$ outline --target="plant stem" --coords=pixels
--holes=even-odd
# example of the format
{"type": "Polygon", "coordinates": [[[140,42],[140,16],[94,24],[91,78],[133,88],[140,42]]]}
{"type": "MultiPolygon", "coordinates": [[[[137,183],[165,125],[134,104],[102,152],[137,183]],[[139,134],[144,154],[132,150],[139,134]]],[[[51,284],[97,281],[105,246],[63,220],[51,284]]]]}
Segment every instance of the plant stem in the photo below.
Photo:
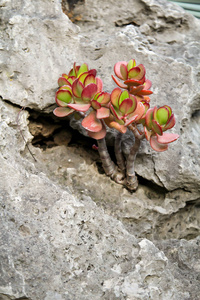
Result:
{"type": "Polygon", "coordinates": [[[127,161],[127,168],[126,181],[127,179],[126,185],[129,190],[134,191],[136,190],[138,186],[138,182],[137,177],[135,174],[135,170],[134,165],[135,159],[140,146],[140,139],[139,139],[135,137],[135,142],[130,151],[127,161]]]}
{"type": "Polygon", "coordinates": [[[121,145],[122,141],[121,142],[122,134],[121,132],[118,132],[115,138],[115,145],[114,143],[115,154],[118,166],[123,174],[124,174],[124,178],[125,177],[126,171],[126,166],[124,157],[122,151],[121,145]]]}
{"type": "Polygon", "coordinates": [[[103,168],[107,176],[111,177],[115,182],[122,184],[124,184],[124,178],[123,174],[119,172],[117,167],[113,161],[112,161],[108,152],[106,142],[104,137],[103,139],[101,139],[97,140],[98,147],[98,151],[101,159],[103,168]]]}
{"type": "Polygon", "coordinates": [[[135,142],[131,149],[127,160],[127,164],[126,169],[127,170],[126,177],[126,181],[127,179],[126,185],[129,190],[134,191],[136,190],[138,186],[138,182],[137,177],[135,174],[135,169],[134,165],[137,154],[140,146],[141,141],[145,136],[143,132],[143,134],[139,134],[139,133],[136,127],[135,128],[132,124],[127,127],[133,132],[133,133],[135,137],[135,142]]]}

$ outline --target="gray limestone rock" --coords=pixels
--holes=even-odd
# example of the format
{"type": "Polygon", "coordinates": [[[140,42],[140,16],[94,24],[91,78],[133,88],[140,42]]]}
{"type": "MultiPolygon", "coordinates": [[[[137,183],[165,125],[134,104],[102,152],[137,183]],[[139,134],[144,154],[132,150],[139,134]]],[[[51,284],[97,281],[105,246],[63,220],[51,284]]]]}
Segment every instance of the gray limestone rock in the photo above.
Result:
{"type": "MultiPolygon", "coordinates": [[[[199,283],[200,260],[199,255],[199,240],[200,222],[199,215],[200,183],[199,179],[200,165],[199,138],[200,134],[199,47],[199,21],[177,6],[165,1],[146,0],[128,1],[73,1],[43,0],[31,1],[1,0],[0,5],[1,50],[0,67],[0,208],[0,300],[54,300],[119,299],[140,300],[197,300],[200,294],[199,283]],[[90,67],[98,69],[98,75],[103,79],[105,91],[111,91],[115,86],[110,76],[117,61],[135,58],[137,62],[145,65],[148,77],[153,83],[152,105],[170,104],[178,120],[174,132],[180,133],[180,139],[165,153],[154,153],[145,141],[137,158],[136,171],[140,178],[140,184],[136,193],[132,194],[106,177],[102,170],[98,155],[92,148],[93,141],[79,135],[69,127],[67,120],[56,120],[50,113],[55,105],[54,99],[58,76],[69,70],[74,62],[88,62],[90,67]],[[67,13],[78,25],[73,24],[63,11],[67,13]]],[[[126,152],[132,142],[128,136],[124,136],[124,146],[126,152]]],[[[108,144],[112,146],[114,134],[112,130],[108,134],[108,144]]]]}

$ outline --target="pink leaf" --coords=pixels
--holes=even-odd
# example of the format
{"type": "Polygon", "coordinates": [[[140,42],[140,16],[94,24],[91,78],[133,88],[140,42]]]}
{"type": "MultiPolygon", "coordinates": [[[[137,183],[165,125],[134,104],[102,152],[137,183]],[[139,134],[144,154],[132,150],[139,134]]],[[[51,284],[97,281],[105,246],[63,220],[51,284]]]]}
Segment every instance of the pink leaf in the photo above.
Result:
{"type": "Polygon", "coordinates": [[[165,133],[164,131],[163,135],[159,136],[157,136],[157,139],[159,143],[163,144],[167,144],[172,142],[178,139],[179,137],[179,135],[177,134],[169,133],[165,133]]]}
{"type": "Polygon", "coordinates": [[[97,92],[97,85],[93,83],[88,84],[85,88],[84,88],[82,93],[81,96],[82,99],[87,102],[88,101],[92,100],[95,95],[97,92]]]}
{"type": "Polygon", "coordinates": [[[86,129],[92,132],[99,132],[102,128],[102,122],[98,119],[96,117],[96,113],[97,112],[93,111],[89,113],[88,116],[85,117],[82,121],[82,126],[86,129]]]}
{"type": "Polygon", "coordinates": [[[117,85],[121,88],[127,89],[127,85],[126,85],[122,83],[116,78],[112,75],[111,74],[112,78],[117,85]]]}
{"type": "Polygon", "coordinates": [[[162,144],[158,142],[157,138],[158,137],[154,135],[150,137],[150,144],[153,150],[160,152],[166,151],[168,148],[168,144],[162,144]]]}
{"type": "Polygon", "coordinates": [[[96,99],[99,103],[104,104],[108,104],[110,100],[110,94],[105,92],[101,92],[103,93],[100,93],[96,99]]]}
{"type": "Polygon", "coordinates": [[[73,82],[72,87],[72,91],[75,97],[79,98],[81,97],[81,93],[82,93],[84,87],[82,83],[83,82],[81,82],[77,79],[73,82]]]}
{"type": "Polygon", "coordinates": [[[151,81],[147,79],[144,83],[144,88],[145,90],[149,90],[151,88],[152,84],[152,82],[151,81]]]}
{"type": "Polygon", "coordinates": [[[126,115],[132,113],[135,109],[137,104],[136,99],[134,103],[130,98],[128,98],[126,99],[124,99],[120,105],[119,108],[120,112],[124,115],[126,115]]]}
{"type": "Polygon", "coordinates": [[[128,77],[128,73],[127,66],[123,64],[121,64],[120,67],[120,72],[123,79],[124,80],[126,80],[128,77]]]}
{"type": "Polygon", "coordinates": [[[123,80],[124,79],[121,73],[120,68],[123,63],[126,67],[127,66],[127,62],[125,61],[120,61],[116,63],[114,67],[114,71],[117,77],[123,80]]]}
{"type": "Polygon", "coordinates": [[[152,127],[153,114],[154,110],[155,109],[151,108],[146,112],[145,119],[145,121],[148,129],[151,129],[152,127]]]}
{"type": "Polygon", "coordinates": [[[95,76],[96,78],[96,73],[97,73],[96,69],[92,69],[88,71],[88,74],[91,74],[95,76]]]}
{"type": "Polygon", "coordinates": [[[173,113],[167,122],[163,129],[165,131],[172,128],[175,124],[176,120],[175,122],[175,117],[173,113]]]}
{"type": "Polygon", "coordinates": [[[87,104],[68,104],[68,108],[69,107],[77,111],[85,112],[90,108],[91,104],[89,103],[87,104]]]}
{"type": "Polygon", "coordinates": [[[102,129],[98,132],[94,132],[88,131],[88,135],[92,138],[97,139],[95,140],[103,139],[106,135],[106,128],[104,124],[102,122],[102,129]]]}
{"type": "Polygon", "coordinates": [[[70,82],[65,78],[64,77],[60,77],[58,80],[58,83],[59,87],[60,87],[64,85],[70,85],[71,86],[70,82]]]}
{"type": "Polygon", "coordinates": [[[74,110],[67,107],[58,107],[56,108],[55,108],[53,112],[55,116],[60,117],[64,117],[69,115],[73,113],[74,111],[74,110]]]}
{"type": "Polygon", "coordinates": [[[136,86],[144,84],[142,83],[144,82],[137,80],[133,79],[129,79],[125,81],[124,80],[124,84],[128,85],[129,86],[136,86]]]}
{"type": "Polygon", "coordinates": [[[119,89],[118,87],[114,89],[111,94],[111,102],[113,105],[113,106],[118,108],[119,106],[118,101],[119,103],[119,98],[122,92],[120,88],[119,89]]]}
{"type": "Polygon", "coordinates": [[[132,116],[131,117],[126,119],[125,122],[125,126],[127,126],[134,122],[138,116],[137,114],[132,116]]]}
{"type": "Polygon", "coordinates": [[[91,103],[92,107],[96,110],[101,108],[101,104],[95,100],[92,100],[91,103]]]}
{"type": "Polygon", "coordinates": [[[123,118],[123,116],[120,112],[118,108],[114,108],[111,104],[110,107],[111,111],[115,117],[119,120],[122,120],[123,118]]]}
{"type": "Polygon", "coordinates": [[[99,108],[101,109],[97,109],[96,116],[98,119],[108,118],[110,114],[110,112],[109,108],[103,107],[99,108]]]}
{"type": "Polygon", "coordinates": [[[120,132],[122,133],[126,133],[127,129],[127,127],[123,125],[121,125],[118,123],[114,121],[112,121],[107,124],[110,128],[114,128],[120,132]]]}
{"type": "Polygon", "coordinates": [[[133,68],[129,70],[128,74],[128,78],[131,79],[131,78],[136,79],[140,79],[141,75],[140,77],[140,68],[138,67],[133,67],[133,68]]]}
{"type": "Polygon", "coordinates": [[[86,86],[91,83],[95,83],[95,76],[92,74],[88,74],[85,79],[84,82],[84,86],[86,86]]]}
{"type": "Polygon", "coordinates": [[[103,88],[103,83],[101,79],[97,77],[96,78],[97,92],[101,92],[103,88]]]}
{"type": "Polygon", "coordinates": [[[142,102],[138,102],[137,105],[137,106],[134,112],[133,113],[133,114],[138,116],[137,117],[135,120],[136,121],[140,120],[144,114],[145,110],[145,107],[142,102]]]}
{"type": "Polygon", "coordinates": [[[163,134],[162,129],[160,125],[157,121],[153,120],[152,119],[152,124],[153,130],[154,132],[161,136],[163,134]]]}
{"type": "Polygon", "coordinates": [[[144,126],[144,131],[146,139],[149,141],[152,134],[152,132],[151,131],[147,131],[149,130],[145,127],[144,126]]]}

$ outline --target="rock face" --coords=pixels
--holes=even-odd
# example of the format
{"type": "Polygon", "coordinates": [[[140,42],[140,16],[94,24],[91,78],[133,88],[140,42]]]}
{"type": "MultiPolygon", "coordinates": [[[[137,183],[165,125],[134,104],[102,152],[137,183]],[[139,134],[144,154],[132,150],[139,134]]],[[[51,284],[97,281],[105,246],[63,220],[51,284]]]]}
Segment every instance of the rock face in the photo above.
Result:
{"type": "MultiPolygon", "coordinates": [[[[200,141],[200,102],[199,77],[200,22],[172,3],[151,0],[119,1],[48,1],[44,0],[30,1],[3,0],[0,4],[1,9],[0,114],[0,161],[1,165],[0,188],[0,300],[29,299],[34,300],[111,299],[198,300],[200,292],[199,285],[200,260],[199,243],[200,215],[199,211],[200,189],[200,141]],[[154,153],[144,142],[137,159],[136,170],[140,180],[139,189],[133,194],[108,179],[102,171],[98,155],[92,148],[93,141],[79,134],[70,127],[68,121],[55,119],[52,115],[57,78],[70,69],[74,61],[88,63],[90,67],[96,68],[104,83],[105,91],[111,91],[115,86],[111,79],[115,62],[135,58],[137,62],[145,65],[148,77],[153,83],[152,105],[170,104],[178,120],[174,132],[180,133],[180,139],[165,153],[154,153]],[[73,24],[66,14],[78,25],[73,24]]],[[[129,144],[124,137],[124,145],[129,144]]]]}

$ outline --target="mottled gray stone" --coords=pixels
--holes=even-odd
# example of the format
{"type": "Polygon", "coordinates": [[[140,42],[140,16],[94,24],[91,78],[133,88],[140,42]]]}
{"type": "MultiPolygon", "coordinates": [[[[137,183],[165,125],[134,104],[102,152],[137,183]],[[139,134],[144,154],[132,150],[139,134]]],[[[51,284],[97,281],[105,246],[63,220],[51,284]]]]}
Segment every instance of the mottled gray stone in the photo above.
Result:
{"type": "MultiPolygon", "coordinates": [[[[199,230],[200,226],[199,213],[199,121],[199,59],[197,55],[199,47],[199,22],[178,7],[164,1],[137,0],[130,10],[130,1],[102,1],[100,6],[98,1],[78,2],[73,14],[82,14],[78,29],[62,12],[60,1],[5,1],[0,2],[1,10],[1,30],[0,127],[0,206],[0,299],[63,300],[85,299],[174,300],[196,300],[199,296],[199,230]],[[88,147],[77,144],[68,145],[73,134],[65,123],[68,142],[63,142],[62,138],[65,134],[49,115],[45,122],[51,119],[49,126],[33,118],[36,109],[37,114],[52,111],[57,78],[64,72],[68,71],[75,59],[79,63],[88,62],[90,66],[98,69],[106,90],[110,92],[114,85],[110,77],[115,61],[127,60],[133,57],[140,63],[144,63],[147,69],[147,75],[153,83],[152,105],[167,103],[172,106],[177,118],[175,131],[181,134],[180,140],[170,146],[170,150],[160,154],[151,151],[147,144],[143,143],[137,160],[136,171],[143,178],[155,183],[141,182],[136,193],[132,194],[106,177],[101,170],[98,153],[88,147]],[[41,135],[44,139],[52,137],[51,148],[37,148],[30,145],[33,138],[30,132],[35,135],[41,135]],[[25,140],[29,145],[36,162],[27,149],[25,140]],[[22,111],[15,104],[29,108],[22,111]]],[[[113,142],[113,134],[109,133],[109,143],[113,142]]]]}

